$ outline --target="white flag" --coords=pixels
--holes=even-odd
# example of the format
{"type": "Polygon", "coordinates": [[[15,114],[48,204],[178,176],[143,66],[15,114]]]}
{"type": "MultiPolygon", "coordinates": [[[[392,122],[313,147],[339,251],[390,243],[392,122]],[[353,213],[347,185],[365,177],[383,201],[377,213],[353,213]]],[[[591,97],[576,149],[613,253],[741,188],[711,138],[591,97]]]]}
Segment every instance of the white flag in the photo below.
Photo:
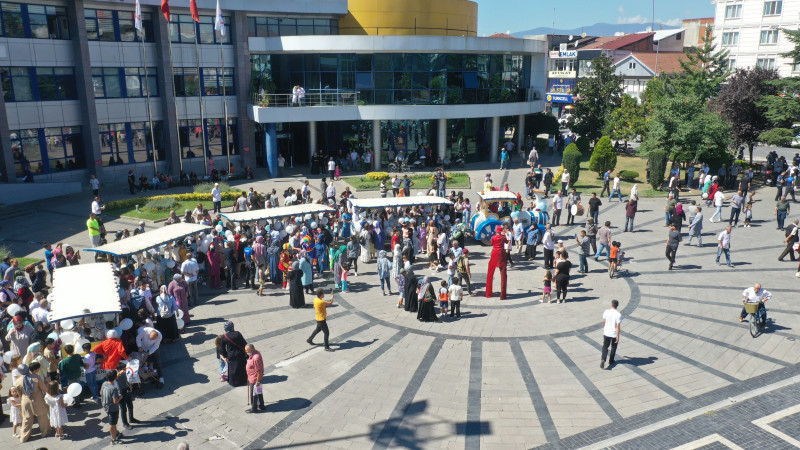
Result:
{"type": "Polygon", "coordinates": [[[215,30],[219,31],[221,36],[225,36],[225,24],[219,4],[219,0],[217,0],[216,6],[215,23],[215,30]]]}
{"type": "Polygon", "coordinates": [[[135,19],[135,29],[139,31],[143,31],[142,20],[141,9],[140,5],[139,0],[136,0],[134,17],[135,19]]]}

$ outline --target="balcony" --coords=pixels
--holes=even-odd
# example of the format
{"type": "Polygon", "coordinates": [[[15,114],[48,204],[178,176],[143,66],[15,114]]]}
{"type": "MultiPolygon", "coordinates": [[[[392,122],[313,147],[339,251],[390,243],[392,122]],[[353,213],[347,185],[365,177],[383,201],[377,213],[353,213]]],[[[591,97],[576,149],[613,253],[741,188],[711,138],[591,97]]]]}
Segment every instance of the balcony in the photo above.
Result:
{"type": "Polygon", "coordinates": [[[327,89],[316,91],[306,91],[304,99],[298,99],[298,103],[293,104],[293,94],[272,94],[252,93],[250,99],[250,104],[256,107],[263,107],[276,108],[298,106],[314,107],[329,106],[359,106],[359,91],[344,91],[327,89]]]}

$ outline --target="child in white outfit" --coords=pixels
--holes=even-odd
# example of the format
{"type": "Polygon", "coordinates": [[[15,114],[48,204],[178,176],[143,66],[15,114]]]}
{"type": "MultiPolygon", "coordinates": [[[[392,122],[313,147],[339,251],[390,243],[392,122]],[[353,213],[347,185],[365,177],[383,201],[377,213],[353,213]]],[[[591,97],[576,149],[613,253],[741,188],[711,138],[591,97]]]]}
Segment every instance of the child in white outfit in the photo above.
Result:
{"type": "Polygon", "coordinates": [[[11,423],[13,427],[12,431],[13,437],[19,437],[17,430],[18,426],[20,425],[22,420],[21,411],[21,397],[19,392],[17,388],[12,387],[9,393],[9,397],[7,402],[9,406],[10,412],[10,417],[11,423]]]}
{"type": "Polygon", "coordinates": [[[50,424],[56,431],[56,437],[62,440],[65,436],[63,432],[63,427],[68,423],[68,418],[62,394],[60,392],[59,382],[55,381],[51,381],[48,387],[48,393],[45,397],[45,401],[50,408],[50,424]]]}

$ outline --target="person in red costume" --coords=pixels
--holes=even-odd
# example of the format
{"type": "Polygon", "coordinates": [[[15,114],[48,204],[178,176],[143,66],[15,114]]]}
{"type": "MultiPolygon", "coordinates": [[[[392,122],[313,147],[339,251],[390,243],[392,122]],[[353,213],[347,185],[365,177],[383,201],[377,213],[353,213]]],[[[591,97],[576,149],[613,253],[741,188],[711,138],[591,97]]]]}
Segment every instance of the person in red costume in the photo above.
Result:
{"type": "Polygon", "coordinates": [[[493,295],[492,288],[494,272],[496,268],[500,269],[501,284],[500,289],[500,299],[504,300],[506,296],[507,272],[506,245],[508,241],[503,232],[503,228],[499,225],[496,229],[496,233],[491,240],[492,250],[488,268],[486,287],[486,297],[490,299],[493,295]]]}

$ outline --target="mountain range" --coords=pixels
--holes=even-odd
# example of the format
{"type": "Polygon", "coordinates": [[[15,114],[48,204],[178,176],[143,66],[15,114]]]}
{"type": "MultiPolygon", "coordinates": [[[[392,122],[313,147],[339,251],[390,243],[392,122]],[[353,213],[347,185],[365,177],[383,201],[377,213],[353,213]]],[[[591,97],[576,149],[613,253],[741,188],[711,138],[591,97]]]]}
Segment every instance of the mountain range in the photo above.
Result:
{"type": "MultiPolygon", "coordinates": [[[[611,36],[618,32],[629,33],[644,32],[651,24],[619,24],[597,23],[593,25],[571,29],[555,29],[548,27],[542,27],[511,33],[512,36],[521,38],[525,36],[549,34],[557,34],[578,36],[585,32],[587,36],[611,36]]],[[[656,24],[656,30],[662,29],[675,28],[673,27],[666,27],[656,24]]]]}

